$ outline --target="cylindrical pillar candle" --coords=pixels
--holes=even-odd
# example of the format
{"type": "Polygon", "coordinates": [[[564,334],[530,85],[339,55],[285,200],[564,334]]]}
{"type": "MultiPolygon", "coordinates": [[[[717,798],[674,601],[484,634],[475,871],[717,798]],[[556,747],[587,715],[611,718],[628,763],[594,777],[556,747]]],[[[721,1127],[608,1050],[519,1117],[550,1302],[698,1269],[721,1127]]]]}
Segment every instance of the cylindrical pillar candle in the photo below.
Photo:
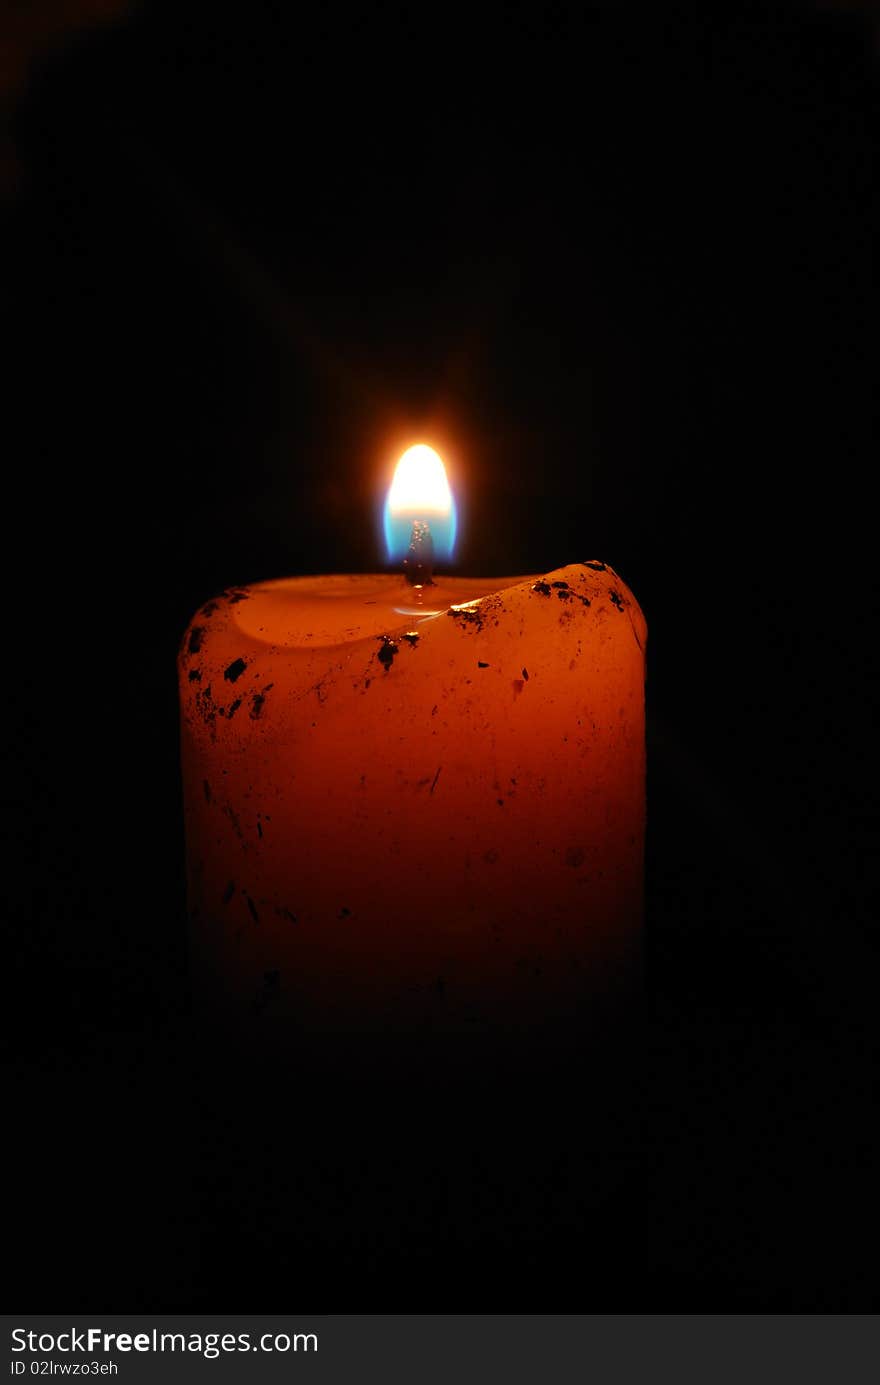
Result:
{"type": "Polygon", "coordinates": [[[419,593],[397,576],[339,576],[278,580],[229,591],[201,608],[185,635],[179,662],[187,855],[194,972],[203,995],[246,1024],[312,1034],[336,1032],[550,1033],[621,1003],[638,969],[642,920],[645,805],[644,682],[645,622],[637,602],[616,573],[602,562],[585,562],[535,578],[448,579],[419,593]]]}

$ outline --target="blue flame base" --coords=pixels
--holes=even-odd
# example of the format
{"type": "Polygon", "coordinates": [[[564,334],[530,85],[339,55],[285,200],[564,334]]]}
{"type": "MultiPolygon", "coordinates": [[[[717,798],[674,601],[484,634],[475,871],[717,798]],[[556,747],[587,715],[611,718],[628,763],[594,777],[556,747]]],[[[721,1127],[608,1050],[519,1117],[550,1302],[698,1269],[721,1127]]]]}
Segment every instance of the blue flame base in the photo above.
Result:
{"type": "Polygon", "coordinates": [[[454,553],[457,531],[457,512],[453,501],[448,515],[423,515],[415,513],[391,514],[386,500],[383,511],[383,529],[387,559],[390,564],[402,562],[409,549],[413,522],[423,518],[428,524],[433,542],[435,562],[451,561],[454,553]]]}

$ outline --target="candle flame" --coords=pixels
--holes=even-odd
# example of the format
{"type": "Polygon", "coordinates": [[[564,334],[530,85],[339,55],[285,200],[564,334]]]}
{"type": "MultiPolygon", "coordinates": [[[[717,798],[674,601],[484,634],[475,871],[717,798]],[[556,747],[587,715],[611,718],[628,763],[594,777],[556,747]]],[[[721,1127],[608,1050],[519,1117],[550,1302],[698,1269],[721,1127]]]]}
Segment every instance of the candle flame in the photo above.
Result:
{"type": "Polygon", "coordinates": [[[432,515],[446,515],[451,507],[452,499],[444,465],[436,450],[425,444],[417,444],[407,449],[397,463],[388,498],[389,509],[392,515],[406,514],[416,518],[426,518],[432,515]]]}
{"type": "Polygon", "coordinates": [[[406,555],[410,542],[413,522],[422,521],[428,524],[436,557],[450,558],[454,547],[457,523],[455,505],[443,462],[438,453],[427,444],[419,443],[408,448],[399,459],[386,500],[384,512],[384,532],[389,561],[398,561],[406,555]]]}

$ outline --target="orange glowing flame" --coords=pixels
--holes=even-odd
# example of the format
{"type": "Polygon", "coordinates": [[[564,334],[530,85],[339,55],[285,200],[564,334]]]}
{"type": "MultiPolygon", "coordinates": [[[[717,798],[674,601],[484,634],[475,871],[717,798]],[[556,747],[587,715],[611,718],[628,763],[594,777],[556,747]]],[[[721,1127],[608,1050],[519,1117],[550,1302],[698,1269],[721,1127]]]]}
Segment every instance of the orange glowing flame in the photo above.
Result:
{"type": "Polygon", "coordinates": [[[418,442],[412,447],[408,447],[396,466],[384,505],[385,546],[390,562],[399,562],[406,554],[416,521],[430,526],[434,553],[439,558],[450,558],[455,549],[457,524],[456,505],[441,458],[427,443],[418,442]]]}
{"type": "Polygon", "coordinates": [[[453,506],[452,497],[443,461],[432,447],[419,443],[407,449],[397,463],[388,498],[389,513],[394,517],[409,516],[415,518],[449,515],[453,506]]]}
{"type": "Polygon", "coordinates": [[[399,459],[384,505],[384,532],[388,556],[391,561],[399,561],[406,553],[410,542],[413,524],[417,521],[428,522],[436,557],[449,559],[454,551],[457,527],[456,507],[442,459],[432,447],[420,442],[408,448],[399,459]]]}

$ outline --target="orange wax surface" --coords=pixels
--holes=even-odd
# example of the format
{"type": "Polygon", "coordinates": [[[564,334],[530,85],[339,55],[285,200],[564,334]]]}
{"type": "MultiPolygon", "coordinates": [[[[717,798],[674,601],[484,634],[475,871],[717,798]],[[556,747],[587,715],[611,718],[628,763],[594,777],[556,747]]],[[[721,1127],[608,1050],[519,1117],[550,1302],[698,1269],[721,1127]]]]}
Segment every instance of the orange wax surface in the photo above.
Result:
{"type": "Polygon", "coordinates": [[[640,952],[645,797],[644,690],[645,621],[634,597],[612,569],[586,562],[536,578],[446,579],[419,591],[393,575],[283,579],[230,591],[202,608],[186,632],[179,661],[188,878],[195,976],[205,998],[245,1024],[315,1033],[384,1030],[458,1032],[552,1029],[607,1006],[630,987],[640,952]]]}

